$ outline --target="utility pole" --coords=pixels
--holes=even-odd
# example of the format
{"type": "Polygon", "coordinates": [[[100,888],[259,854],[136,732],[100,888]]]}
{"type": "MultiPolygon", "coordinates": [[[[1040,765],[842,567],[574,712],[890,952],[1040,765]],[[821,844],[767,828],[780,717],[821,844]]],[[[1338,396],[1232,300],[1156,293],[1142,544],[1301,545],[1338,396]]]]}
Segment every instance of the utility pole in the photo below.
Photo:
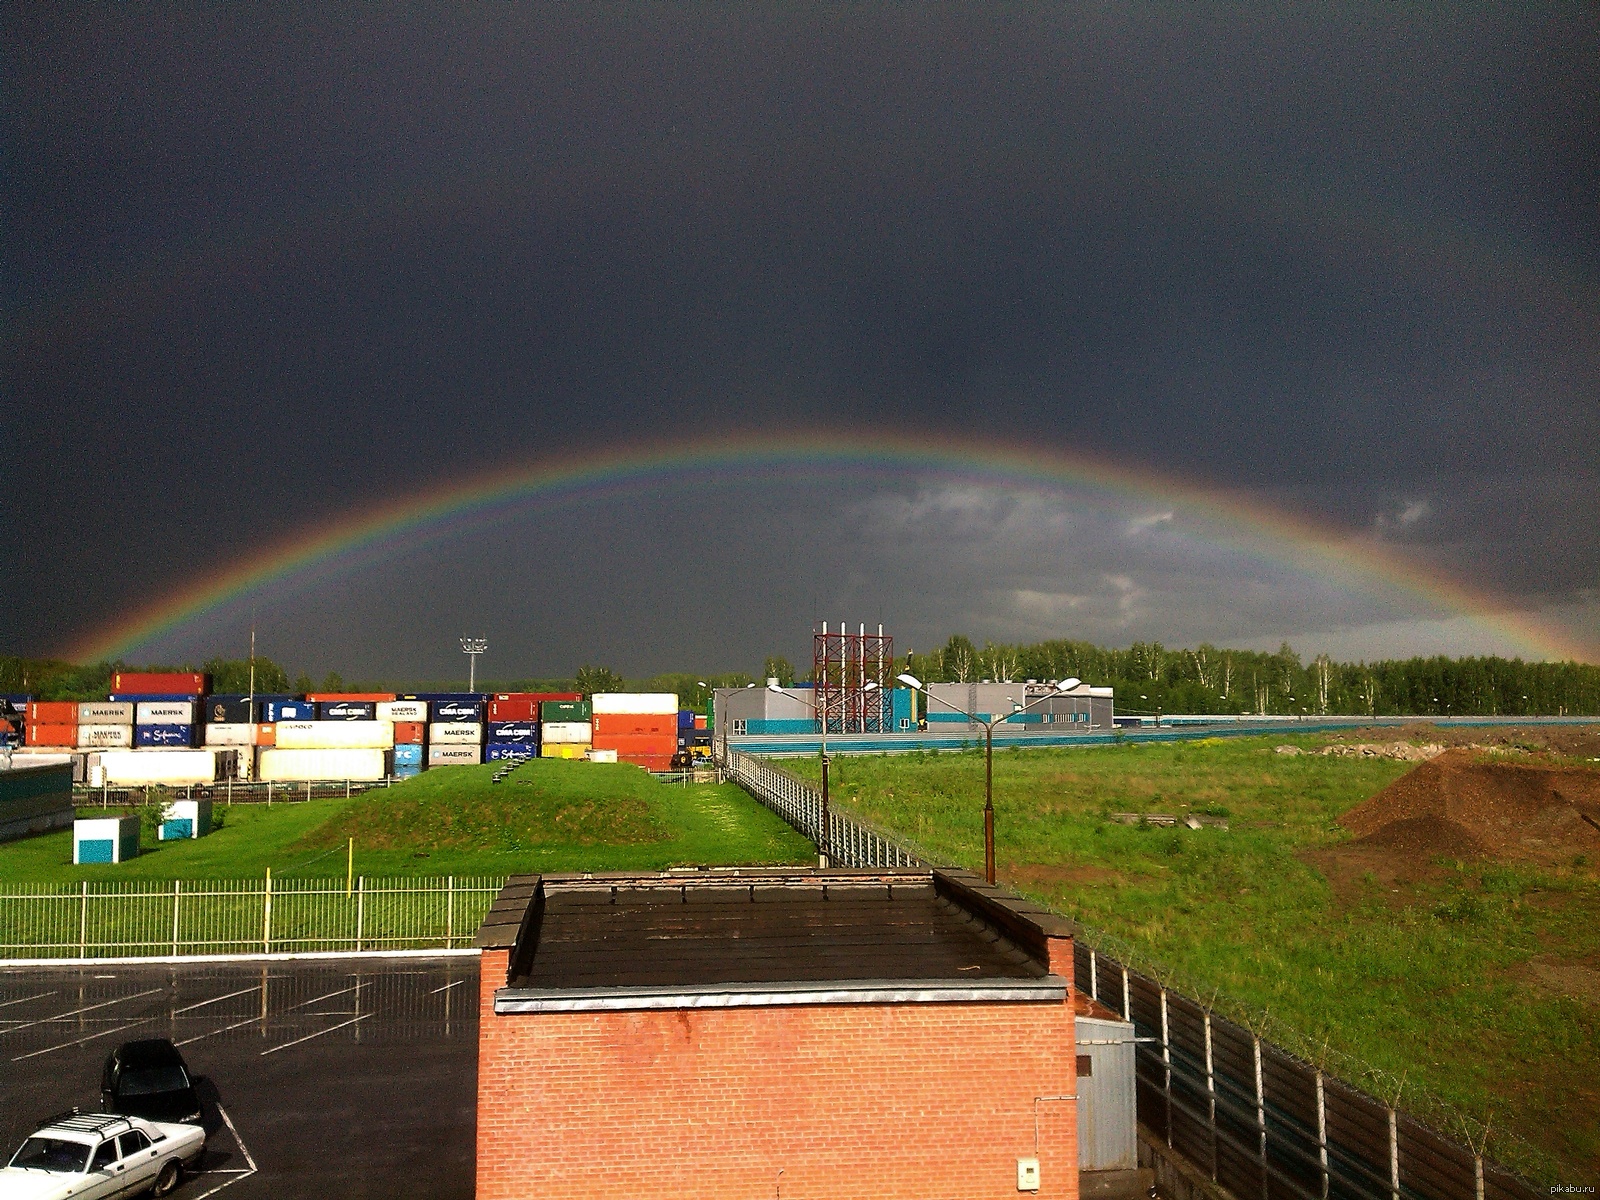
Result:
{"type": "Polygon", "coordinates": [[[469,693],[475,691],[475,662],[477,656],[487,651],[487,639],[463,637],[460,640],[461,649],[469,658],[469,693]]]}

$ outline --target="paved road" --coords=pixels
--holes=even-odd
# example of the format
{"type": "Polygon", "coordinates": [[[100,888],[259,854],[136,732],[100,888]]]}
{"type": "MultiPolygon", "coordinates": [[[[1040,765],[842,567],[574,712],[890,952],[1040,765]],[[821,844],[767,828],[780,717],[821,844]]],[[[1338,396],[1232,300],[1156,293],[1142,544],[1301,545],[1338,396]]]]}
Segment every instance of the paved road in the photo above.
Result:
{"type": "Polygon", "coordinates": [[[179,1044],[194,1073],[203,1075],[209,1137],[206,1167],[175,1194],[190,1200],[227,1190],[227,1200],[252,1197],[472,1197],[476,1094],[477,960],[464,958],[0,969],[0,1152],[8,1157],[37,1120],[75,1105],[97,1110],[99,1073],[106,1055],[119,1041],[164,1036],[179,1044]]]}

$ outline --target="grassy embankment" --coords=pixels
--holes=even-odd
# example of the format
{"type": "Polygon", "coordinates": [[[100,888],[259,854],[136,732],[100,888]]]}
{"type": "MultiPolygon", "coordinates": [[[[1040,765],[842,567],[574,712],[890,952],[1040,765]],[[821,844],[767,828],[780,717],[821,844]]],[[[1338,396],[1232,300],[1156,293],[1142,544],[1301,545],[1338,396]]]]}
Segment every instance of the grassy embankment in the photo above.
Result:
{"type": "MultiPolygon", "coordinates": [[[[1220,992],[1216,1007],[1235,1016],[1269,1014],[1267,1034],[1375,1091],[1400,1089],[1400,1104],[1440,1121],[1443,1113],[1428,1094],[1515,1137],[1490,1135],[1490,1152],[1543,1178],[1591,1181],[1600,1158],[1600,886],[1590,863],[1555,867],[1439,859],[1381,864],[1343,856],[1350,838],[1335,818],[1411,768],[1406,762],[1274,753],[1276,744],[1321,745],[1332,737],[1271,738],[995,754],[998,872],[1002,881],[1112,936],[1104,944],[1201,999],[1220,992]],[[1226,814],[1228,831],[1126,826],[1105,819],[1113,811],[1226,814]],[[1378,1070],[1365,1077],[1344,1054],[1378,1070]]],[[[938,858],[982,870],[983,755],[973,753],[834,759],[834,801],[914,840],[938,858]]],[[[782,764],[814,780],[816,764],[782,764]]]]}
{"type": "Polygon", "coordinates": [[[669,786],[630,766],[534,760],[497,785],[489,783],[496,766],[438,768],[398,785],[350,798],[288,804],[215,806],[223,826],[204,839],[158,843],[147,828],[138,859],[119,865],[73,867],[70,830],[0,845],[0,883],[260,877],[270,865],[275,876],[344,875],[347,838],[355,837],[355,873],[373,876],[493,875],[532,871],[651,870],[680,865],[807,862],[815,850],[777,817],[733,785],[669,786]]]}

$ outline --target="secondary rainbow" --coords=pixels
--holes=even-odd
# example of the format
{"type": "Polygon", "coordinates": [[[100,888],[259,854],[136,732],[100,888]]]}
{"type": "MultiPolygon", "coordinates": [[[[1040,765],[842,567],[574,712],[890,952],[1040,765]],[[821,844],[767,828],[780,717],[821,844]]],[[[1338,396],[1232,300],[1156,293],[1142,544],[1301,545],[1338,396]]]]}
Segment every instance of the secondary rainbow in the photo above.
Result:
{"type": "Polygon", "coordinates": [[[774,472],[790,475],[920,473],[1037,489],[1077,488],[1123,506],[1172,507],[1204,522],[1210,540],[1366,591],[1398,591],[1434,610],[1469,617],[1534,658],[1585,659],[1593,652],[1572,638],[1476,590],[1402,556],[1376,540],[1337,531],[1249,499],[1168,476],[1071,453],[1046,451],[995,441],[877,432],[851,437],[798,432],[730,435],[690,441],[662,441],[505,465],[474,477],[400,498],[304,531],[168,593],[122,621],[96,631],[66,652],[75,662],[119,658],[263,588],[324,566],[383,551],[411,536],[441,533],[460,521],[529,501],[555,500],[702,478],[709,480],[774,472]]]}

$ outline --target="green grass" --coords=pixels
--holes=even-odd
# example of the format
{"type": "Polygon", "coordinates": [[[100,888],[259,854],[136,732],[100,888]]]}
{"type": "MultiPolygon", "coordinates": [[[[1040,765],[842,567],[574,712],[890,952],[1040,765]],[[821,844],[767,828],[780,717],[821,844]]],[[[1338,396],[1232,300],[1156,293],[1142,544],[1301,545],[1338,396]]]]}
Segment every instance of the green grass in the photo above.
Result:
{"type": "MultiPolygon", "coordinates": [[[[1338,847],[1350,840],[1335,818],[1411,768],[1402,762],[1273,753],[1279,743],[1315,746],[1330,737],[1272,738],[996,753],[997,871],[1003,881],[1109,935],[1105,945],[1201,999],[1220,992],[1219,1010],[1269,1016],[1271,1036],[1304,1053],[1325,1045],[1329,1068],[1374,1088],[1399,1086],[1403,1105],[1442,1121],[1445,1104],[1516,1136],[1491,1138],[1491,1152],[1544,1178],[1588,1181],[1600,1156],[1600,883],[1586,864],[1563,869],[1448,861],[1411,863],[1398,880],[1360,870],[1338,847]],[[1129,827],[1104,819],[1113,811],[1226,814],[1229,831],[1129,827]],[[1347,1054],[1378,1069],[1362,1079],[1347,1054]]],[[[833,801],[915,841],[935,859],[982,869],[983,755],[974,753],[833,759],[833,801]]],[[[781,764],[815,781],[815,762],[781,764]]]]}
{"type": "Polygon", "coordinates": [[[436,769],[399,784],[353,797],[288,804],[215,806],[222,826],[203,839],[160,843],[147,827],[139,856],[126,864],[73,867],[70,830],[0,845],[0,883],[96,880],[236,879],[263,876],[270,865],[275,876],[344,875],[346,838],[355,837],[355,873],[376,876],[494,875],[533,871],[652,870],[681,865],[799,863],[811,860],[814,848],[776,816],[734,785],[668,785],[631,766],[534,759],[496,786],[489,783],[497,765],[436,769]]]}

